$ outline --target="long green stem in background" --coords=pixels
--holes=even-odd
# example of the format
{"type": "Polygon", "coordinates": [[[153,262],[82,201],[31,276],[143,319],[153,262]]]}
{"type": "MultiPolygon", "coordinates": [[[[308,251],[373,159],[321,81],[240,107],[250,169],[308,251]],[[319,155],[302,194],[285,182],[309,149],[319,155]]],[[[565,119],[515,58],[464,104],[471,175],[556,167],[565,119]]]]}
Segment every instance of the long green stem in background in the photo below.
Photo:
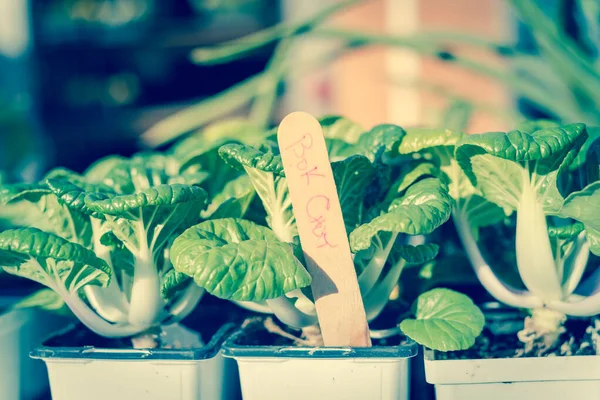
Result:
{"type": "Polygon", "coordinates": [[[250,114],[250,120],[260,127],[266,129],[270,125],[272,114],[277,97],[279,84],[283,78],[284,74],[286,70],[285,65],[292,43],[291,39],[283,39],[276,48],[274,54],[270,60],[265,71],[261,76],[260,84],[258,89],[258,93],[254,100],[250,114]]]}
{"type": "MultiPolygon", "coordinates": [[[[142,134],[140,140],[146,147],[157,147],[173,141],[183,135],[201,127],[206,124],[224,117],[246,105],[257,95],[264,75],[270,72],[264,71],[224,91],[197,104],[184,109],[164,119],[142,134]]],[[[343,49],[338,50],[318,57],[305,63],[302,68],[296,69],[290,78],[301,76],[321,66],[332,62],[343,54],[343,49]]],[[[280,81],[291,65],[289,62],[284,62],[278,70],[280,81]]]]}
{"type": "Polygon", "coordinates": [[[334,14],[343,10],[362,1],[363,0],[346,0],[337,3],[304,20],[293,23],[288,23],[284,22],[238,39],[223,43],[214,48],[199,48],[194,50],[191,55],[192,61],[207,65],[222,64],[242,57],[254,50],[258,49],[274,42],[280,39],[303,33],[309,31],[326,20],[334,14]]]}
{"type": "MultiPolygon", "coordinates": [[[[515,51],[513,45],[503,45],[474,35],[449,32],[432,32],[403,37],[323,27],[318,26],[330,16],[358,2],[354,0],[338,3],[305,20],[287,25],[282,24],[212,48],[202,48],[194,50],[193,60],[202,64],[217,64],[241,58],[251,51],[267,45],[279,39],[308,34],[324,39],[339,40],[347,44],[335,53],[300,70],[301,74],[338,57],[337,53],[350,48],[356,49],[376,45],[405,48],[410,49],[422,55],[436,58],[503,83],[517,95],[526,98],[548,113],[564,120],[578,120],[593,124],[600,123],[600,116],[591,108],[581,107],[573,93],[569,92],[571,82],[581,87],[594,104],[600,103],[600,73],[594,69],[593,63],[570,41],[558,44],[566,35],[545,16],[538,18],[540,10],[528,1],[512,1],[522,17],[535,31],[543,51],[549,52],[548,67],[558,80],[567,75],[564,88],[568,93],[557,93],[557,89],[518,72],[486,64],[474,59],[447,51],[449,45],[458,44],[478,47],[515,61],[523,60],[527,57],[515,51]]],[[[276,99],[278,85],[289,68],[289,62],[282,62],[276,51],[267,70],[219,94],[175,114],[160,122],[143,134],[142,141],[150,147],[161,145],[217,119],[222,118],[256,98],[251,117],[260,125],[268,124],[276,99]]]]}
{"type": "Polygon", "coordinates": [[[140,140],[145,146],[152,147],[156,147],[172,141],[183,135],[201,127],[206,124],[212,121],[223,117],[247,104],[260,85],[262,74],[258,74],[247,79],[195,105],[186,108],[168,117],[154,125],[141,136],[140,140]]]}
{"type": "Polygon", "coordinates": [[[432,56],[474,72],[494,79],[504,83],[518,94],[528,98],[551,113],[555,113],[557,107],[566,107],[564,104],[557,105],[553,96],[542,87],[534,84],[527,79],[515,73],[474,60],[466,57],[444,52],[438,41],[426,41],[417,35],[413,37],[399,37],[338,29],[319,29],[314,32],[318,37],[326,37],[344,40],[354,47],[361,47],[371,45],[381,45],[406,48],[413,50],[420,54],[427,56],[432,56]]]}
{"type": "Polygon", "coordinates": [[[593,63],[561,28],[559,24],[555,23],[547,16],[542,11],[533,1],[511,0],[512,6],[531,29],[542,52],[563,75],[568,75],[572,81],[598,104],[600,100],[600,76],[593,63]]]}

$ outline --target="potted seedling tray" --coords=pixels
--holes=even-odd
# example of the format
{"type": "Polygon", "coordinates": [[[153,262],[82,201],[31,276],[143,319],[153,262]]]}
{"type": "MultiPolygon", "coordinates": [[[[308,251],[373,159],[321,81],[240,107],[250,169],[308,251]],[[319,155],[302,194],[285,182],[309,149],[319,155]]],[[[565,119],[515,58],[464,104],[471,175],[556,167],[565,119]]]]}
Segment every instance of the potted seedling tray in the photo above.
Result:
{"type": "MultiPolygon", "coordinates": [[[[483,398],[492,400],[509,399],[515,400],[576,398],[581,399],[596,399],[600,397],[600,357],[595,356],[593,336],[597,334],[590,328],[586,329],[589,324],[589,320],[572,321],[567,327],[573,332],[579,331],[580,341],[570,341],[569,345],[575,350],[573,356],[557,356],[553,354],[541,357],[514,357],[515,350],[519,345],[516,338],[516,330],[523,329],[523,320],[519,312],[498,306],[495,311],[487,309],[486,316],[488,329],[479,339],[477,344],[470,351],[444,354],[428,349],[424,352],[426,377],[428,383],[435,385],[436,399],[441,400],[483,398]],[[489,354],[484,358],[480,355],[485,353],[489,354]]],[[[575,336],[566,334],[565,338],[575,336]]]]}
{"type": "Polygon", "coordinates": [[[29,352],[55,330],[59,329],[66,323],[65,319],[37,309],[16,309],[11,307],[20,297],[10,296],[0,297],[0,400],[25,400],[38,398],[48,390],[48,379],[44,366],[28,357],[29,352]]]}
{"type": "Polygon", "coordinates": [[[265,399],[308,399],[312,398],[365,399],[409,399],[409,360],[418,353],[417,343],[398,335],[386,340],[374,341],[373,346],[369,348],[335,347],[311,347],[294,345],[292,341],[268,332],[264,327],[261,319],[255,319],[225,341],[222,355],[236,359],[238,364],[244,400],[265,399]]]}
{"type": "Polygon", "coordinates": [[[105,338],[94,334],[81,325],[75,325],[52,337],[30,354],[34,358],[42,359],[47,366],[53,400],[63,400],[88,399],[92,400],[119,399],[131,399],[216,400],[235,399],[239,397],[239,385],[235,363],[225,359],[220,353],[221,344],[236,328],[236,323],[224,323],[216,318],[201,319],[202,323],[187,324],[190,328],[179,324],[163,327],[163,333],[170,337],[168,345],[161,348],[148,349],[131,347],[131,341],[126,338],[116,339],[105,338]],[[200,333],[203,345],[193,345],[196,332],[200,333]]]}

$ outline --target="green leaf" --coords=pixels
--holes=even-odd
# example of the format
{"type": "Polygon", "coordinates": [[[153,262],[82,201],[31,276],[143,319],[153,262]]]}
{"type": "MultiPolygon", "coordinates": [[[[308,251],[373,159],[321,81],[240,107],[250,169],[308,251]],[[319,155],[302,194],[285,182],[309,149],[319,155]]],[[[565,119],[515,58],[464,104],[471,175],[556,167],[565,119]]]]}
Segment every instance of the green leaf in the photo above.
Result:
{"type": "Polygon", "coordinates": [[[366,192],[374,177],[375,170],[370,161],[365,157],[356,155],[348,158],[342,161],[335,162],[331,164],[332,169],[344,218],[345,225],[348,232],[352,231],[362,220],[364,200],[366,192]]]}
{"type": "Polygon", "coordinates": [[[450,217],[453,201],[449,195],[446,188],[438,179],[429,178],[415,184],[408,189],[403,197],[393,202],[387,213],[379,216],[355,229],[350,235],[350,245],[354,252],[368,249],[371,245],[373,238],[382,232],[401,233],[412,235],[428,234],[447,221],[450,217]]]}
{"type": "Polygon", "coordinates": [[[89,194],[84,189],[64,179],[53,178],[47,180],[47,184],[50,189],[58,199],[60,203],[61,203],[73,211],[85,214],[99,218],[103,216],[91,210],[85,205],[85,197],[89,194]]]}
{"type": "Polygon", "coordinates": [[[342,139],[330,138],[326,138],[325,141],[328,153],[329,158],[331,162],[335,162],[343,160],[351,156],[358,154],[359,152],[356,145],[348,143],[342,139]]]}
{"type": "Polygon", "coordinates": [[[536,131],[546,129],[558,128],[561,126],[558,122],[551,120],[524,120],[517,126],[517,130],[526,133],[532,133],[536,131]]]}
{"type": "Polygon", "coordinates": [[[576,223],[568,225],[555,227],[556,226],[548,226],[548,233],[549,237],[553,238],[564,239],[573,239],[577,237],[584,229],[584,225],[581,223],[576,223]]]}
{"type": "Polygon", "coordinates": [[[365,129],[356,123],[350,120],[340,116],[326,116],[319,119],[320,125],[322,126],[323,134],[326,139],[339,139],[351,144],[356,144],[359,140],[361,136],[365,133],[365,129]]]}
{"type": "Polygon", "coordinates": [[[400,154],[410,154],[419,152],[436,147],[454,147],[464,135],[463,133],[453,131],[446,129],[420,128],[407,129],[407,134],[403,139],[398,150],[400,154]]]}
{"type": "Polygon", "coordinates": [[[112,169],[121,164],[126,163],[126,159],[123,157],[114,155],[112,156],[108,156],[96,161],[89,166],[83,174],[86,180],[93,184],[103,182],[104,180],[109,174],[112,169]]]}
{"type": "Polygon", "coordinates": [[[254,198],[256,193],[248,176],[242,175],[225,184],[223,190],[213,197],[206,210],[201,213],[201,216],[206,219],[211,218],[223,218],[227,217],[234,218],[240,218],[244,216],[251,203],[254,198]]]}
{"type": "Polygon", "coordinates": [[[600,255],[600,247],[596,245],[600,242],[600,236],[597,235],[600,233],[600,181],[591,184],[580,191],[571,193],[565,200],[562,209],[559,211],[561,216],[574,219],[584,224],[584,226],[589,240],[590,238],[591,250],[595,255],[600,255]]]}
{"type": "Polygon", "coordinates": [[[473,346],[477,337],[481,334],[485,322],[484,315],[474,303],[467,296],[451,290],[441,288],[437,288],[422,294],[417,299],[416,306],[415,319],[407,319],[401,322],[400,328],[406,335],[420,344],[432,349],[440,351],[450,351],[465,350],[473,346]]]}
{"type": "Polygon", "coordinates": [[[33,280],[59,292],[66,292],[75,293],[84,286],[89,285],[107,286],[111,275],[111,271],[107,264],[91,251],[79,245],[68,241],[58,236],[33,228],[22,228],[0,232],[0,265],[8,273],[33,280]]]}
{"type": "Polygon", "coordinates": [[[60,295],[51,289],[41,289],[20,300],[12,306],[15,309],[36,308],[54,313],[63,316],[72,317],[73,315],[60,295]]]}
{"type": "Polygon", "coordinates": [[[439,176],[439,170],[433,163],[427,162],[421,162],[416,164],[412,169],[400,177],[393,185],[394,190],[390,190],[390,194],[396,196],[406,190],[409,186],[413,184],[423,177],[435,177],[439,176]]]}
{"type": "Polygon", "coordinates": [[[265,172],[269,172],[283,175],[283,164],[280,156],[270,152],[265,152],[251,146],[236,144],[223,145],[219,150],[219,155],[229,164],[237,168],[243,167],[256,169],[265,172]]]}
{"type": "Polygon", "coordinates": [[[161,289],[161,294],[164,300],[169,300],[179,292],[189,285],[192,280],[191,277],[183,273],[178,272],[174,270],[170,270],[163,279],[161,289]]]}
{"type": "Polygon", "coordinates": [[[171,260],[175,270],[192,277],[196,283],[217,297],[241,301],[260,301],[281,296],[290,291],[310,285],[310,275],[294,255],[291,244],[279,242],[272,231],[248,221],[232,219],[218,219],[203,222],[190,228],[177,238],[171,248],[171,260]]]}
{"type": "Polygon", "coordinates": [[[367,133],[361,136],[358,142],[358,146],[362,154],[364,155],[373,162],[384,159],[385,154],[397,154],[401,142],[406,133],[401,127],[390,124],[383,124],[374,127],[367,133]]]}
{"type": "Polygon", "coordinates": [[[136,256],[150,251],[157,262],[162,256],[162,251],[172,237],[195,223],[199,220],[200,211],[204,208],[206,199],[206,192],[198,187],[178,184],[156,186],[133,194],[119,195],[112,195],[97,193],[92,193],[85,197],[85,204],[90,210],[103,216],[114,235],[136,256]]]}
{"type": "Polygon", "coordinates": [[[390,255],[393,264],[399,261],[400,258],[405,260],[408,265],[420,265],[435,259],[439,251],[439,246],[434,243],[428,243],[415,246],[409,245],[395,245],[390,255]]]}
{"type": "MultiPolygon", "coordinates": [[[[28,225],[57,235],[72,242],[80,244],[88,248],[92,239],[92,229],[90,223],[89,217],[76,208],[71,209],[68,202],[66,202],[59,196],[53,193],[53,189],[46,183],[38,183],[40,184],[30,185],[12,198],[11,203],[16,201],[20,202],[25,201],[35,205],[35,219],[31,221],[28,225]]],[[[51,174],[59,177],[59,173],[51,174]]]]}
{"type": "Polygon", "coordinates": [[[465,136],[456,147],[456,160],[474,185],[481,191],[486,199],[495,203],[507,210],[517,210],[525,187],[535,188],[535,195],[547,213],[557,212],[562,205],[563,200],[557,188],[557,177],[559,172],[567,167],[574,158],[587,136],[584,124],[571,124],[558,127],[539,130],[532,133],[513,131],[507,133],[495,132],[465,136]]]}

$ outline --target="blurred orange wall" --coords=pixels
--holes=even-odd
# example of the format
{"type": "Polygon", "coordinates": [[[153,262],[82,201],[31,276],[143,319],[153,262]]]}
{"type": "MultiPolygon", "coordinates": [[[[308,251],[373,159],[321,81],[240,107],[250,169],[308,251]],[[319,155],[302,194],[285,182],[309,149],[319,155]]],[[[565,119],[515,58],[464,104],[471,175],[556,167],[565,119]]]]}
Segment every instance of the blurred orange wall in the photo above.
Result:
{"type": "MultiPolygon", "coordinates": [[[[421,86],[407,85],[407,82],[426,82],[427,86],[441,86],[454,95],[493,107],[510,108],[511,98],[501,85],[490,79],[441,61],[419,56],[411,51],[370,46],[347,54],[326,69],[314,73],[303,79],[303,104],[312,104],[323,103],[323,81],[327,80],[327,103],[318,106],[326,112],[346,115],[368,127],[380,123],[389,122],[409,126],[438,123],[440,115],[447,103],[447,98],[421,86]]],[[[368,0],[335,17],[331,25],[375,33],[385,33],[397,35],[410,35],[417,32],[446,31],[469,33],[496,41],[508,41],[511,36],[511,22],[506,3],[501,0],[368,0]]],[[[509,128],[510,123],[491,113],[477,111],[467,131],[476,132],[509,128]]],[[[500,66],[500,61],[487,53],[462,46],[453,46],[452,51],[466,57],[475,57],[480,61],[500,66]]]]}

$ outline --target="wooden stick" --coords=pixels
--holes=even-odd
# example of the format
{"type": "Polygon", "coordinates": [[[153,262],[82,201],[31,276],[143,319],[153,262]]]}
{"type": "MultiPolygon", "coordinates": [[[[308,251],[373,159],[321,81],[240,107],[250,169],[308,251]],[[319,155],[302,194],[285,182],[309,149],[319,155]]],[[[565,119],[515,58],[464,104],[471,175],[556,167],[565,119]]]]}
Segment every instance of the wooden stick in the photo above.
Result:
{"type": "Polygon", "coordinates": [[[296,112],[288,115],[281,123],[278,132],[278,140],[301,243],[308,269],[312,277],[312,290],[325,346],[343,346],[366,347],[371,346],[366,315],[351,254],[341,208],[322,130],[318,121],[308,113],[296,112]]]}

